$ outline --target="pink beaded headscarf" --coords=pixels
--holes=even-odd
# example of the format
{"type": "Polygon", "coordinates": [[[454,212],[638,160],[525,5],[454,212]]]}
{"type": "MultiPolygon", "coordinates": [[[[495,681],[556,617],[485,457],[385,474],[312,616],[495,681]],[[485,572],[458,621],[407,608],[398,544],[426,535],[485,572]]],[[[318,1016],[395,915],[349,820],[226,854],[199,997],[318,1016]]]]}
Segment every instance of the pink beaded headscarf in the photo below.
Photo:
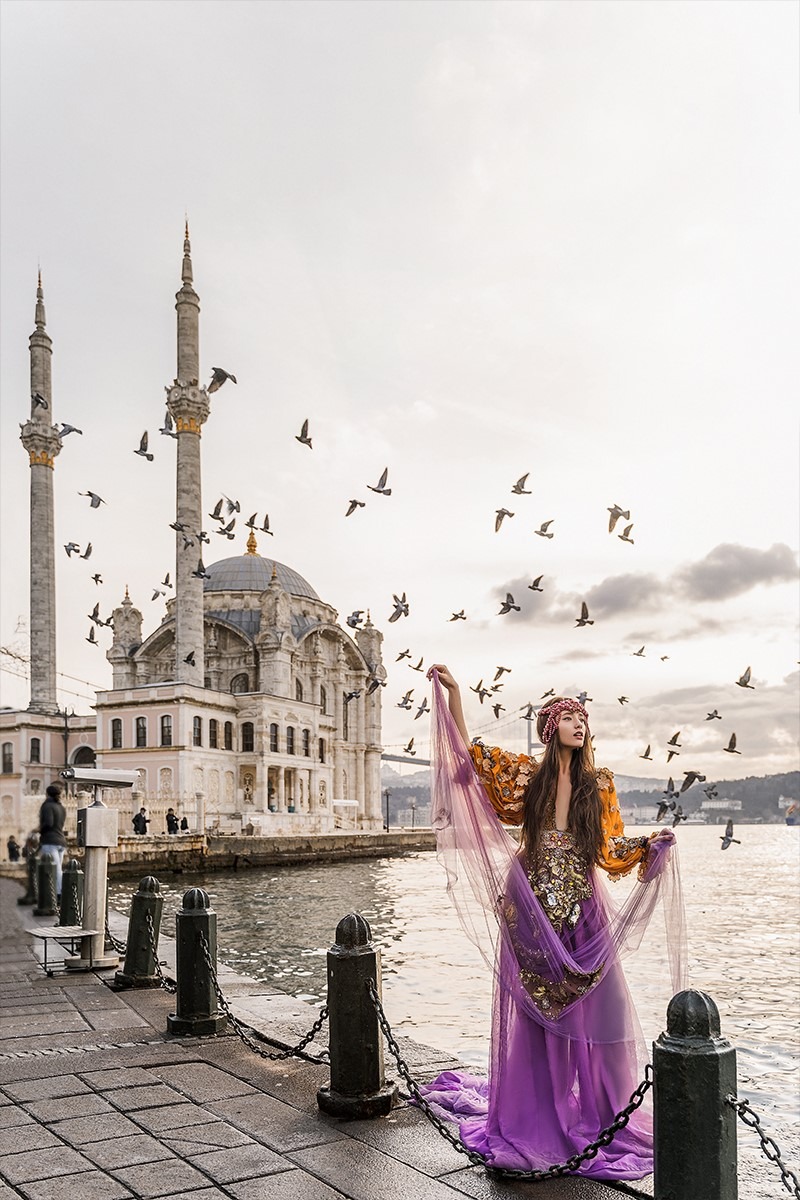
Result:
{"type": "Polygon", "coordinates": [[[586,725],[587,735],[589,731],[589,724],[587,711],[579,701],[571,698],[566,698],[558,701],[547,708],[548,718],[541,735],[541,740],[544,745],[549,743],[557,729],[561,716],[566,712],[576,712],[582,716],[586,725]]]}

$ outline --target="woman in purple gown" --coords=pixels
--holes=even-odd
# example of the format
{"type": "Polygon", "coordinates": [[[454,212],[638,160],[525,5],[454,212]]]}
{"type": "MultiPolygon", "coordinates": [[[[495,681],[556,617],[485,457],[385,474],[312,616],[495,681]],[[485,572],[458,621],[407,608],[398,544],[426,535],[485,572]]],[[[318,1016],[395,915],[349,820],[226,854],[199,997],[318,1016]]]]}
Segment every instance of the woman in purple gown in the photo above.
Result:
{"type": "MultiPolygon", "coordinates": [[[[433,777],[432,815],[438,853],[447,873],[447,887],[466,932],[491,964],[495,975],[489,1079],[449,1070],[421,1090],[438,1114],[458,1123],[462,1143],[483,1155],[490,1166],[542,1171],[566,1160],[596,1138],[628,1102],[647,1061],[642,1035],[620,963],[621,955],[637,948],[657,906],[664,907],[673,992],[685,987],[686,944],[682,901],[673,832],[662,830],[648,837],[625,837],[611,771],[595,769],[586,710],[576,699],[557,697],[539,712],[536,729],[545,749],[540,760],[469,742],[458,684],[443,664],[430,670],[434,693],[432,739],[433,777]],[[638,867],[638,881],[624,902],[616,904],[600,877],[601,871],[615,881],[638,867]],[[502,827],[520,827],[519,843],[502,827]]],[[[606,1148],[580,1166],[578,1173],[600,1179],[639,1179],[653,1171],[651,1119],[640,1108],[606,1148]]]]}

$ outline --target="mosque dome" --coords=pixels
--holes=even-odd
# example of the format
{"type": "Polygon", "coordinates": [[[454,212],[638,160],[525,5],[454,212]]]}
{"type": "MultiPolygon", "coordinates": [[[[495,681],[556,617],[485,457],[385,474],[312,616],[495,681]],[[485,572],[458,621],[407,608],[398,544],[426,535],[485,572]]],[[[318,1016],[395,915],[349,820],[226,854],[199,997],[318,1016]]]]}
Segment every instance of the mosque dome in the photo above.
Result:
{"type": "Polygon", "coordinates": [[[279,582],[285,591],[293,595],[319,601],[319,595],[301,575],[286,565],[255,553],[248,552],[243,555],[224,559],[206,565],[205,570],[209,578],[204,579],[204,592],[263,592],[270,584],[274,567],[279,582]]]}

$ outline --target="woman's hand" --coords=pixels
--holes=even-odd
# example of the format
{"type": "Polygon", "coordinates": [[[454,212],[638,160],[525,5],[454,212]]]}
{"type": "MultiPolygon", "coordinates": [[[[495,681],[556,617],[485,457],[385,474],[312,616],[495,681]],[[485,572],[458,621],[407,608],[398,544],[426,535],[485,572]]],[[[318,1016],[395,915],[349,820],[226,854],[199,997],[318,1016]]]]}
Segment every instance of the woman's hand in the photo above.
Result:
{"type": "Polygon", "coordinates": [[[436,671],[438,676],[439,681],[446,691],[457,694],[460,690],[459,686],[447,667],[443,664],[433,664],[428,670],[426,678],[431,681],[433,672],[436,671]]]}
{"type": "Polygon", "coordinates": [[[662,829],[659,831],[651,835],[650,840],[651,842],[658,841],[664,841],[670,843],[674,843],[676,839],[674,833],[671,829],[662,829]]]}

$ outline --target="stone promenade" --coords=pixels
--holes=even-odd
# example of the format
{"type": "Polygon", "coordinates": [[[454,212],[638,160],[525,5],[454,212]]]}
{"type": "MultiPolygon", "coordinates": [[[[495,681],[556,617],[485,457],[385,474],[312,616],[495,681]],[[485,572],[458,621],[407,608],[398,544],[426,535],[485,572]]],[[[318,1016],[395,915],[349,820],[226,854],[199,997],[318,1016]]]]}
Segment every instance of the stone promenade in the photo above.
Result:
{"type": "MultiPolygon", "coordinates": [[[[300,1060],[265,1062],[233,1035],[205,1039],[168,1037],[165,1019],[175,999],[159,990],[113,992],[95,973],[44,975],[25,928],[53,921],[33,918],[31,908],[16,906],[21,889],[11,880],[0,879],[0,1194],[36,1200],[121,1200],[128,1197],[198,1200],[335,1200],[455,1200],[466,1196],[487,1200],[524,1196],[542,1200],[613,1200],[620,1192],[600,1184],[570,1178],[539,1184],[507,1184],[490,1179],[450,1147],[420,1114],[403,1101],[390,1116],[372,1121],[342,1122],[321,1113],[316,1106],[316,1089],[328,1080],[327,1067],[300,1060]]],[[[220,981],[238,1016],[277,1046],[292,1046],[313,1023],[314,1009],[263,984],[221,969],[220,981]]],[[[400,1042],[415,1075],[427,1079],[453,1061],[410,1041],[400,1042]]],[[[162,938],[162,956],[170,961],[174,944],[162,938]]],[[[125,922],[112,919],[112,932],[124,938],[125,922]]]]}

